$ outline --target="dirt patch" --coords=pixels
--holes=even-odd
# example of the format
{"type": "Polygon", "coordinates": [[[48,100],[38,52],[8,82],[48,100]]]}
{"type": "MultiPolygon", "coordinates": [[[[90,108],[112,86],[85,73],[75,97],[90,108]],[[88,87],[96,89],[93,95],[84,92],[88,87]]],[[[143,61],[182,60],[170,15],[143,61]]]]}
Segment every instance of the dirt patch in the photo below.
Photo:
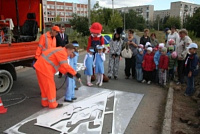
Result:
{"type": "Polygon", "coordinates": [[[196,79],[196,84],[195,82],[196,87],[196,91],[193,97],[184,96],[185,88],[186,90],[186,85],[179,86],[173,85],[174,91],[174,100],[173,104],[172,123],[172,134],[200,134],[200,116],[197,116],[196,114],[198,109],[200,105],[200,98],[198,98],[198,95],[200,91],[200,77],[199,75],[196,79]]]}

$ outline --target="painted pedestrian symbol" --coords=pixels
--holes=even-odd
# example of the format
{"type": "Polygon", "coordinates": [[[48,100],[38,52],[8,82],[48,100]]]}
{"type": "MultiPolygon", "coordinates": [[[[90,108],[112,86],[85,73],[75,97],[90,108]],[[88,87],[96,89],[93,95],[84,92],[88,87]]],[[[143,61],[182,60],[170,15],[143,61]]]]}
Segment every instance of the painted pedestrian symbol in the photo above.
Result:
{"type": "MultiPolygon", "coordinates": [[[[47,108],[40,111],[31,116],[12,127],[4,131],[6,133],[24,134],[25,133],[33,132],[37,133],[42,132],[41,129],[45,129],[50,134],[54,134],[56,131],[62,134],[68,133],[71,134],[80,134],[84,133],[91,134],[101,134],[108,133],[117,134],[117,133],[121,134],[125,132],[127,126],[128,126],[129,122],[143,97],[143,94],[137,94],[128,92],[124,92],[106,89],[102,89],[93,87],[88,87],[82,86],[76,94],[79,99],[77,102],[71,104],[67,103],[64,104],[64,107],[57,109],[52,110],[47,108]],[[32,125],[26,126],[26,124],[31,124],[29,123],[33,123],[33,127],[32,125]],[[41,127],[35,127],[39,125],[41,127]]],[[[63,100],[65,98],[61,98],[58,102],[63,100]]]]}

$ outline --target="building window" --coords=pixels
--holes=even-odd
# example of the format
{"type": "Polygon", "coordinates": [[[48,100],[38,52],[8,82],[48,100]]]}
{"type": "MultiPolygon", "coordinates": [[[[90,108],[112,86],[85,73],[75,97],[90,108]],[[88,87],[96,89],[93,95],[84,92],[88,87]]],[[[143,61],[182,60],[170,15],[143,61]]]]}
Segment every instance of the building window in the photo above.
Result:
{"type": "Polygon", "coordinates": [[[149,12],[147,12],[146,17],[147,18],[149,18],[149,12]]]}
{"type": "Polygon", "coordinates": [[[47,5],[47,8],[50,9],[50,5],[47,5]]]}
{"type": "Polygon", "coordinates": [[[57,6],[57,9],[60,9],[60,6],[57,6]]]}
{"type": "Polygon", "coordinates": [[[147,10],[149,10],[149,7],[147,7],[147,10]]]}
{"type": "Polygon", "coordinates": [[[47,12],[48,15],[50,15],[50,12],[47,12]]]}
{"type": "Polygon", "coordinates": [[[55,12],[51,12],[51,15],[54,16],[55,14],[55,12]]]}
{"type": "Polygon", "coordinates": [[[61,9],[64,9],[63,5],[62,7],[61,5],[61,9]]]}
{"type": "Polygon", "coordinates": [[[51,5],[51,9],[54,9],[55,8],[54,5],[51,5]]]}
{"type": "Polygon", "coordinates": [[[69,7],[69,10],[72,10],[72,7],[69,7]]]}

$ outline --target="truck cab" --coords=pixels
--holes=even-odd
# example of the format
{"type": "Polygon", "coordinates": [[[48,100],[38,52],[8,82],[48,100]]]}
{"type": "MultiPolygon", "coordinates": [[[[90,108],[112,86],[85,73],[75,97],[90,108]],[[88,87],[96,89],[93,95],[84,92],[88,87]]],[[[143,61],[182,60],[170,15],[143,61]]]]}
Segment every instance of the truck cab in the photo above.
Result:
{"type": "Polygon", "coordinates": [[[31,66],[34,58],[36,49],[38,45],[38,41],[36,41],[38,33],[43,33],[43,19],[42,0],[0,0],[0,96],[3,94],[8,93],[11,89],[13,85],[13,80],[17,80],[17,75],[15,67],[20,66],[31,66]]]}

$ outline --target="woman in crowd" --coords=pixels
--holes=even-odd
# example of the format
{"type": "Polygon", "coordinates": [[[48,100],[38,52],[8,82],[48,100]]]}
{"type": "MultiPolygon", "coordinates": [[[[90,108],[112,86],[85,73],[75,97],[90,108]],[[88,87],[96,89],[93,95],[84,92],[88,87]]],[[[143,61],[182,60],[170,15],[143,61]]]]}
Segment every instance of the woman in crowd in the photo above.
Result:
{"type": "MultiPolygon", "coordinates": [[[[174,26],[171,27],[171,33],[169,33],[169,35],[168,35],[168,41],[167,41],[167,45],[169,45],[168,41],[169,41],[170,39],[173,39],[175,41],[175,45],[177,45],[178,42],[179,40],[179,34],[176,32],[176,27],[174,26]]],[[[168,46],[167,46],[168,47],[168,46]]]]}
{"type": "Polygon", "coordinates": [[[153,32],[150,36],[150,42],[153,48],[156,47],[158,47],[159,43],[157,39],[156,38],[156,34],[154,33],[153,32]]]}
{"type": "Polygon", "coordinates": [[[130,75],[132,75],[132,79],[133,78],[135,77],[135,68],[136,56],[138,52],[137,50],[138,44],[137,40],[138,39],[134,38],[134,32],[133,30],[129,30],[128,33],[128,39],[127,37],[124,41],[129,48],[131,49],[132,53],[132,57],[130,58],[125,58],[125,71],[126,79],[129,79],[130,75]],[[132,70],[132,74],[130,72],[130,70],[132,70]]]}
{"type": "Polygon", "coordinates": [[[147,42],[150,42],[150,37],[148,36],[149,32],[149,29],[144,29],[144,34],[140,39],[140,44],[143,44],[145,46],[147,42]]]}
{"type": "Polygon", "coordinates": [[[187,37],[188,33],[186,29],[183,29],[179,31],[179,34],[180,38],[176,47],[176,51],[178,55],[178,64],[177,68],[178,76],[178,80],[177,85],[179,84],[183,84],[184,80],[184,71],[185,61],[184,61],[188,52],[187,49],[187,48],[192,41],[188,35],[187,37]]]}
{"type": "Polygon", "coordinates": [[[110,42],[110,46],[109,59],[108,73],[108,77],[110,80],[113,74],[115,80],[116,78],[117,80],[118,74],[118,73],[120,58],[121,48],[123,43],[122,39],[120,37],[120,33],[115,33],[113,38],[110,42]]]}

